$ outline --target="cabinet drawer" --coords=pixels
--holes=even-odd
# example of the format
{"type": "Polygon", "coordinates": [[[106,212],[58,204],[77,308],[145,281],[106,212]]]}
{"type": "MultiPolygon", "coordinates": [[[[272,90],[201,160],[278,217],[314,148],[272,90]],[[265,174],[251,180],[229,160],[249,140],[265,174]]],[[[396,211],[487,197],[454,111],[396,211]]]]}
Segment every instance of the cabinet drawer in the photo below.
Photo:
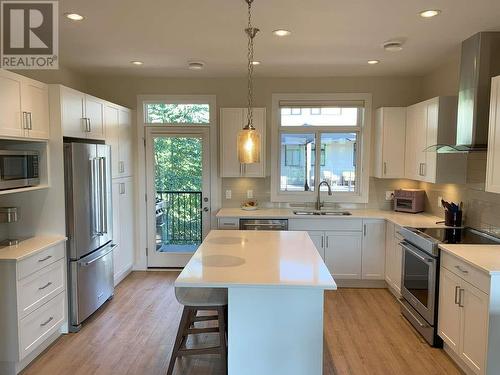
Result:
{"type": "Polygon", "coordinates": [[[18,268],[18,280],[28,276],[45,267],[63,258],[64,258],[65,251],[64,242],[59,244],[52,247],[46,249],[30,257],[19,262],[17,266],[18,268]]]}
{"type": "Polygon", "coordinates": [[[304,231],[312,230],[335,231],[362,231],[362,219],[340,218],[342,219],[337,218],[321,219],[312,218],[308,219],[289,219],[289,230],[304,231]]]}
{"type": "Polygon", "coordinates": [[[20,361],[24,358],[37,347],[47,338],[59,330],[61,325],[65,319],[65,302],[64,293],[61,293],[24,318],[20,320],[19,326],[20,346],[20,361]]]}
{"type": "Polygon", "coordinates": [[[475,268],[471,266],[467,263],[456,257],[442,250],[441,265],[459,277],[468,282],[474,286],[489,295],[490,285],[490,276],[475,268]]]}
{"type": "Polygon", "coordinates": [[[239,228],[239,218],[219,218],[218,220],[219,226],[218,224],[218,229],[227,230],[238,230],[239,228]]]}
{"type": "Polygon", "coordinates": [[[65,270],[66,265],[63,259],[60,260],[32,274],[18,282],[18,313],[20,318],[24,317],[49,300],[60,293],[64,290],[65,270]]]}

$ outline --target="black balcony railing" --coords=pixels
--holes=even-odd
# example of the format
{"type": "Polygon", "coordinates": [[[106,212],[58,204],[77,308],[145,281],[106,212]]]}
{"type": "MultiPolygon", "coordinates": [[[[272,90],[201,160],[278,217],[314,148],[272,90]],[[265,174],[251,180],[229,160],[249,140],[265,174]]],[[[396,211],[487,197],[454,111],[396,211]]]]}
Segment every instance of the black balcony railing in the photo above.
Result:
{"type": "Polygon", "coordinates": [[[157,240],[163,245],[173,244],[171,245],[199,244],[202,240],[202,193],[198,191],[157,191],[157,201],[162,207],[162,212],[157,213],[157,240]]]}

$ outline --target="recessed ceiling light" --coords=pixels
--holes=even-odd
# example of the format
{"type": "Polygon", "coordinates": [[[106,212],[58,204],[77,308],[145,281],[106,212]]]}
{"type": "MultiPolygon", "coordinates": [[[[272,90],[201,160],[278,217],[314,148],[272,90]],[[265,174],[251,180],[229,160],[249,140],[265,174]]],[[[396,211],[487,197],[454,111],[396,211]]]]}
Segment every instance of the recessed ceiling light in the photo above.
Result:
{"type": "Polygon", "coordinates": [[[252,65],[259,65],[262,63],[259,61],[252,61],[252,65]]]}
{"type": "Polygon", "coordinates": [[[190,61],[192,62],[188,62],[188,69],[196,71],[203,70],[205,65],[205,63],[200,61],[190,61]]]}
{"type": "Polygon", "coordinates": [[[75,13],[64,13],[65,17],[71,20],[76,21],[80,21],[84,19],[85,17],[79,14],[75,13]]]}
{"type": "Polygon", "coordinates": [[[431,18],[436,16],[440,14],[441,12],[441,10],[433,9],[428,9],[430,10],[425,10],[420,12],[419,15],[424,18],[431,18]]]}
{"type": "Polygon", "coordinates": [[[394,52],[401,51],[403,48],[403,43],[399,41],[395,40],[391,41],[388,41],[383,44],[384,49],[387,51],[394,52]]]}
{"type": "Polygon", "coordinates": [[[381,61],[377,60],[369,60],[367,63],[371,65],[374,65],[379,63],[381,61]]]}
{"type": "Polygon", "coordinates": [[[131,61],[130,63],[134,65],[135,65],[139,66],[145,64],[141,61],[131,61]]]}
{"type": "Polygon", "coordinates": [[[288,30],[282,29],[276,29],[278,30],[274,30],[273,33],[274,35],[282,37],[287,36],[288,36],[292,33],[288,30]]]}

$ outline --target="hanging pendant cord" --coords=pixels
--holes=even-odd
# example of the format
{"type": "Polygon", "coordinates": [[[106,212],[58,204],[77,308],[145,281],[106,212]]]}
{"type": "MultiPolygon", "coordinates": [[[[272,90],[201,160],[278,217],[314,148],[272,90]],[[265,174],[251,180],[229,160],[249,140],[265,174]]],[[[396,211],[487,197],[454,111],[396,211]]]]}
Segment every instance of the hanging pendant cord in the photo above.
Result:
{"type": "Polygon", "coordinates": [[[245,30],[248,36],[248,51],[247,55],[248,59],[248,67],[247,65],[248,73],[248,80],[247,84],[248,90],[248,100],[247,107],[248,105],[247,122],[246,129],[255,129],[253,125],[253,115],[252,111],[253,103],[253,71],[254,67],[253,63],[254,55],[254,45],[253,40],[260,29],[252,27],[251,18],[251,7],[253,0],[245,0],[248,5],[248,24],[245,30]]]}

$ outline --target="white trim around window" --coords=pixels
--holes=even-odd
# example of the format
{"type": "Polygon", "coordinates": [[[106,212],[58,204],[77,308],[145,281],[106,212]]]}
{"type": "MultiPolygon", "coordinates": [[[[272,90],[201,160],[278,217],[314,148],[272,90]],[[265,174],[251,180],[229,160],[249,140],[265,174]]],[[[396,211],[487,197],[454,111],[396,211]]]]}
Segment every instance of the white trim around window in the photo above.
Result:
{"type": "MultiPolygon", "coordinates": [[[[360,138],[357,155],[357,167],[359,175],[355,192],[334,192],[332,196],[322,193],[322,200],[326,202],[347,203],[367,203],[369,194],[369,180],[372,113],[372,93],[339,93],[319,94],[272,94],[271,150],[271,202],[287,202],[291,203],[314,202],[317,196],[316,187],[314,191],[288,192],[280,191],[280,162],[281,149],[280,140],[282,132],[301,133],[308,133],[351,132],[359,134],[360,138]],[[281,127],[280,103],[291,102],[298,106],[303,101],[305,108],[313,103],[319,103],[323,106],[327,103],[361,103],[364,109],[361,123],[357,126],[345,127],[337,126],[325,127],[321,126],[297,127],[281,127]]],[[[321,147],[316,147],[316,156],[320,155],[321,147]]],[[[317,156],[316,160],[321,160],[317,156]]],[[[316,186],[319,181],[315,181],[316,186]]]]}

